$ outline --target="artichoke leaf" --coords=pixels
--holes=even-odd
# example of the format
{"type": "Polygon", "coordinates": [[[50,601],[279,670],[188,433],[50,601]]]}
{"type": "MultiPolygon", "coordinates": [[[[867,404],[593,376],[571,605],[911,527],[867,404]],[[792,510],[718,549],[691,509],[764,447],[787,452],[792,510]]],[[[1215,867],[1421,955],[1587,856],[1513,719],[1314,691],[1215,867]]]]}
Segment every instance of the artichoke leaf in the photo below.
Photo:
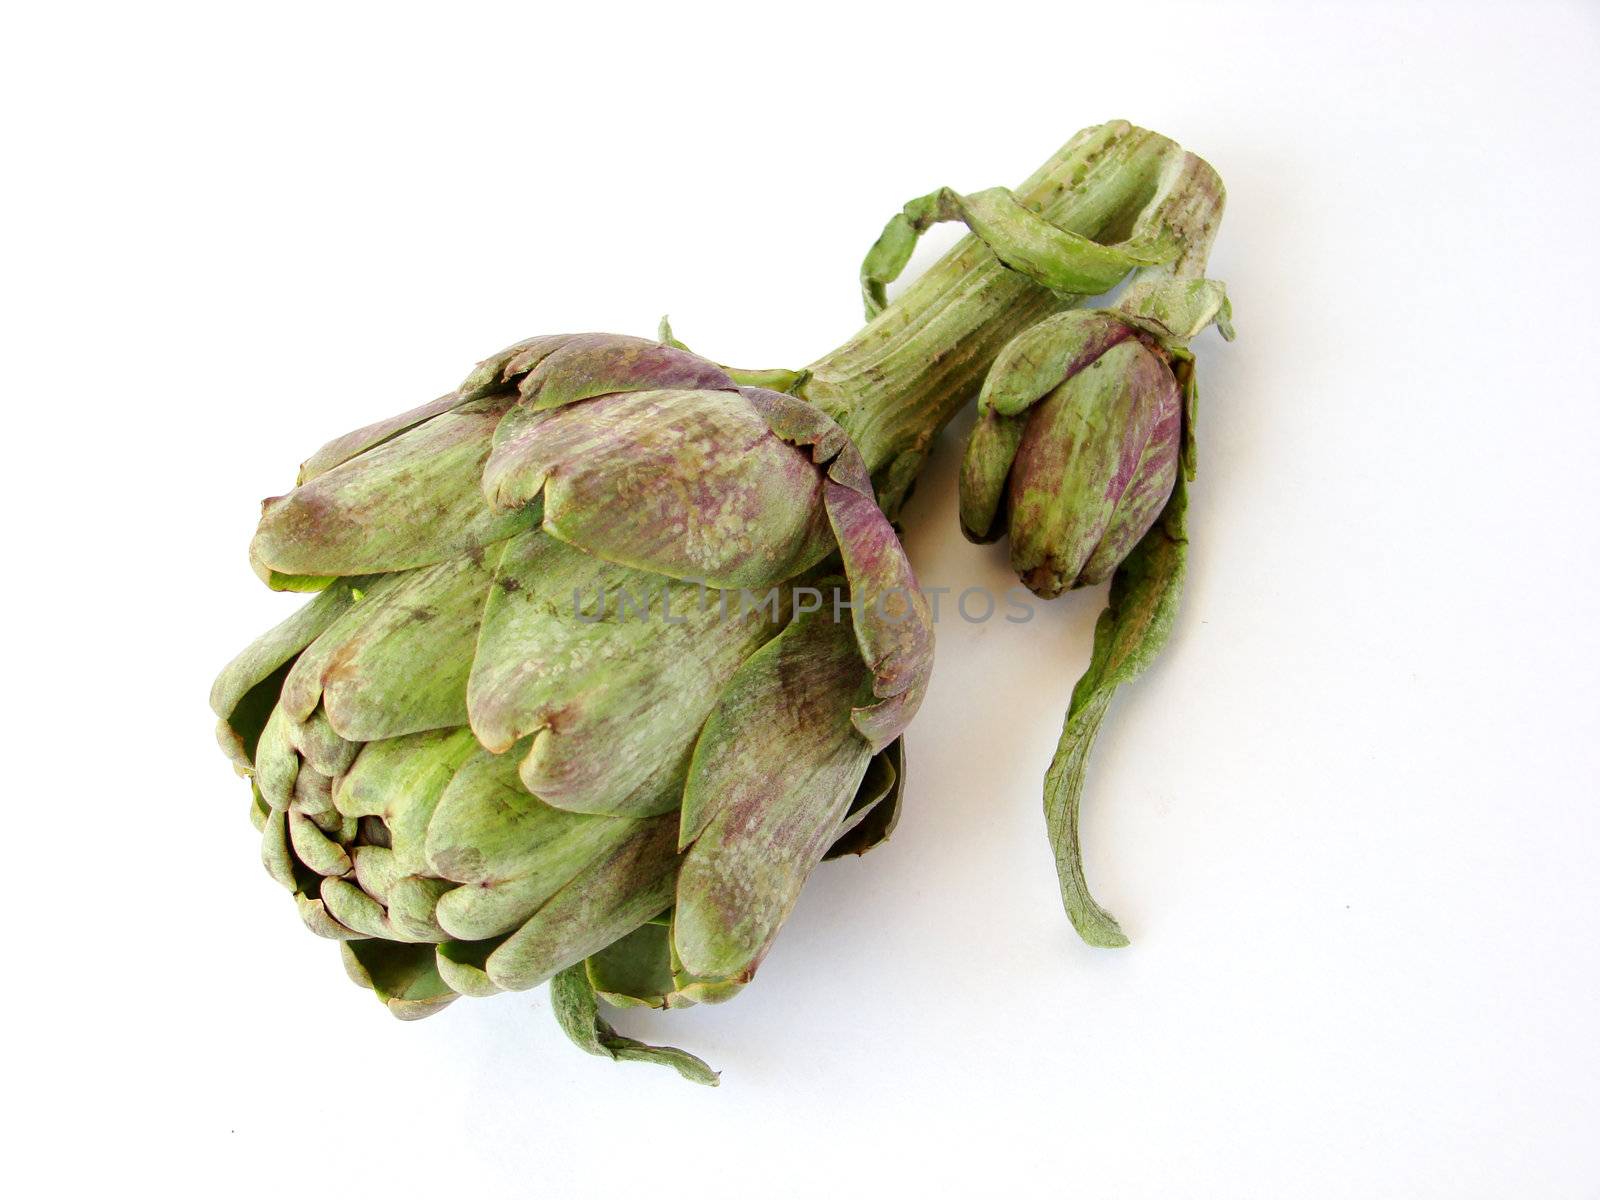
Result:
{"type": "Polygon", "coordinates": [[[526,990],[594,954],[649,920],[672,901],[677,867],[676,816],[671,814],[638,822],[636,830],[626,841],[573,877],[491,953],[486,961],[486,975],[496,986],[508,990],[526,990]]]}
{"type": "Polygon", "coordinates": [[[550,990],[552,1009],[562,1029],[575,1044],[588,1053],[621,1061],[653,1062],[672,1067],[687,1080],[710,1086],[718,1086],[719,1074],[694,1055],[675,1047],[655,1046],[621,1035],[599,1015],[598,1001],[583,964],[579,963],[561,972],[551,981],[550,990]]]}
{"type": "Polygon", "coordinates": [[[343,876],[351,870],[349,858],[343,846],[329,837],[308,817],[299,811],[291,810],[288,815],[288,828],[291,844],[297,859],[321,876],[343,876]]]}
{"type": "Polygon", "coordinates": [[[873,757],[852,802],[835,835],[835,840],[824,856],[825,860],[841,857],[847,854],[862,855],[889,839],[898,823],[904,793],[905,773],[904,737],[902,736],[873,757]]]}
{"type": "Polygon", "coordinates": [[[485,969],[487,957],[498,944],[498,940],[463,942],[451,940],[440,943],[436,948],[436,967],[443,981],[459,994],[476,998],[482,998],[498,994],[502,991],[489,979],[485,969]]]}
{"type": "Polygon", "coordinates": [[[752,976],[754,968],[736,975],[722,974],[704,975],[693,972],[686,966],[678,952],[676,940],[676,909],[674,907],[668,929],[669,956],[673,980],[673,992],[663,999],[666,1007],[684,1007],[702,1003],[709,1004],[723,1003],[737,996],[752,976]]]}
{"type": "Polygon", "coordinates": [[[457,998],[457,993],[445,984],[437,969],[433,947],[429,945],[411,945],[382,940],[347,940],[340,943],[347,973],[354,982],[375,992],[393,1015],[402,1020],[413,1020],[432,1015],[457,998]]]}
{"type": "Polygon", "coordinates": [[[457,394],[465,401],[475,401],[505,390],[512,382],[532,369],[546,357],[568,341],[572,335],[540,335],[517,343],[480,362],[457,390],[457,394]]]}
{"type": "MultiPolygon", "coordinates": [[[[745,369],[732,367],[718,363],[718,367],[737,385],[758,387],[784,393],[792,392],[810,378],[810,372],[805,369],[745,369]]],[[[662,344],[693,354],[688,347],[674,336],[668,317],[664,315],[658,325],[658,341],[662,344]]]]}
{"type": "Polygon", "coordinates": [[[511,932],[596,861],[604,859],[638,830],[638,822],[627,818],[575,814],[556,809],[529,793],[517,776],[517,754],[496,755],[480,750],[458,770],[442,794],[429,822],[425,846],[430,875],[461,884],[439,898],[437,921],[454,939],[470,941],[492,938],[511,932]]]}
{"type": "Polygon", "coordinates": [[[295,858],[289,841],[287,812],[266,807],[264,812],[257,810],[261,818],[259,828],[261,835],[261,861],[269,876],[291,893],[297,892],[300,886],[295,869],[295,858]]]}
{"type": "Polygon", "coordinates": [[[1065,381],[1094,362],[1114,346],[1135,336],[1130,324],[1114,315],[1071,310],[1041,320],[1009,341],[997,357],[985,379],[978,401],[980,413],[992,412],[1009,417],[1022,414],[1065,381]]]}
{"type": "Polygon", "coordinates": [[[261,797],[273,810],[286,811],[292,802],[302,761],[294,748],[290,732],[294,720],[280,704],[272,710],[257,742],[253,770],[255,785],[261,797]]]}
{"type": "Polygon", "coordinates": [[[647,1007],[659,1009],[684,1006],[680,1000],[676,1004],[669,924],[650,920],[590,956],[585,962],[589,981],[602,1001],[615,1007],[647,1007]]]}
{"type": "Polygon", "coordinates": [[[827,465],[839,457],[849,443],[848,437],[840,426],[822,410],[796,397],[762,387],[740,387],[740,392],[764,421],[771,433],[794,446],[808,451],[812,462],[818,465],[827,465]]]}
{"type": "Polygon", "coordinates": [[[735,384],[721,368],[682,349],[646,339],[606,334],[576,335],[546,357],[517,383],[520,405],[546,411],[611,393],[669,389],[731,389],[735,384]]]}
{"type": "MultiPolygon", "coordinates": [[[[448,936],[435,919],[438,901],[452,886],[449,882],[426,876],[406,875],[397,879],[390,885],[385,902],[390,928],[397,940],[439,943],[447,940],[448,936]]],[[[357,851],[357,870],[359,879],[361,850],[357,851]]],[[[373,852],[377,848],[362,848],[373,852]]]]}
{"type": "Polygon", "coordinates": [[[452,392],[428,403],[361,428],[331,440],[302,463],[296,481],[297,485],[304,484],[334,468],[466,402],[458,392],[452,392]]]}
{"type": "Polygon", "coordinates": [[[922,233],[938,222],[963,221],[1002,263],[1040,285],[1067,296],[1091,296],[1110,290],[1132,269],[1171,261],[1180,252],[1178,242],[1166,233],[1155,212],[1147,212],[1127,240],[1110,246],[1058,227],[1017,200],[1008,188],[994,188],[964,196],[945,187],[908,202],[888,223],[866,257],[861,268],[862,295],[869,321],[886,308],[886,288],[904,270],[922,233]]]}
{"type": "Polygon", "coordinates": [[[425,845],[428,827],[441,796],[462,765],[481,750],[468,728],[432,730],[366,744],[333,791],[334,806],[348,818],[381,818],[389,838],[394,877],[428,873],[425,845]]]}
{"type": "Polygon", "coordinates": [[[725,690],[697,742],[684,792],[679,843],[689,847],[679,873],[673,937],[684,968],[695,975],[741,983],[751,976],[795,902],[805,878],[826,853],[873,753],[852,722],[854,708],[871,696],[871,680],[848,628],[822,609],[802,616],[748,660],[725,690]]]}
{"type": "Polygon", "coordinates": [[[830,468],[825,494],[828,515],[837,539],[845,574],[850,584],[851,620],[859,653],[872,675],[872,701],[859,705],[852,716],[853,724],[875,754],[903,733],[924,697],[933,665],[933,626],[926,599],[917,584],[906,553],[888,520],[874,500],[872,488],[854,446],[848,446],[830,468]]]}
{"type": "Polygon", "coordinates": [[[327,912],[342,925],[353,930],[363,938],[376,939],[394,942],[408,942],[413,939],[397,936],[390,923],[384,906],[360,887],[340,878],[327,877],[322,880],[319,890],[319,896],[327,912]]]}
{"type": "Polygon", "coordinates": [[[1148,332],[1168,346],[1183,345],[1214,322],[1224,340],[1232,341],[1235,335],[1231,320],[1231,306],[1223,283],[1203,278],[1171,278],[1137,282],[1127,289],[1112,312],[1123,320],[1148,332]]]}
{"type": "Polygon", "coordinates": [[[819,561],[832,548],[820,502],[821,480],[806,456],[772,436],[761,418],[736,391],[660,390],[607,395],[560,409],[537,421],[516,417],[516,434],[495,444],[482,475],[485,494],[496,508],[515,507],[543,495],[543,528],[552,535],[608,561],[717,588],[764,587],[780,583],[819,561]]]}
{"type": "Polygon", "coordinates": [[[1004,499],[1008,477],[1026,427],[1026,417],[1018,415],[1005,415],[981,407],[967,442],[959,475],[959,516],[962,533],[971,541],[984,544],[998,540],[1006,531],[1004,499]]]}
{"type": "Polygon", "coordinates": [[[604,1002],[615,1007],[647,1007],[659,1009],[675,1009],[725,1001],[742,990],[741,983],[724,979],[700,977],[688,972],[675,952],[672,936],[672,914],[670,909],[586,960],[590,982],[604,1002]]]}
{"type": "MultiPolygon", "coordinates": [[[[825,510],[850,588],[849,608],[861,655],[873,674],[873,692],[880,702],[862,706],[855,714],[856,727],[876,753],[901,733],[920,705],[932,666],[932,619],[904,550],[890,522],[876,502],[873,485],[857,449],[830,416],[795,397],[748,386],[740,391],[780,439],[810,451],[814,462],[827,467],[823,493],[825,510]]],[[[834,618],[846,606],[835,597],[834,618]]]]}
{"type": "Polygon", "coordinates": [[[675,809],[695,738],[716,697],[742,662],[780,628],[767,609],[742,603],[742,598],[598,560],[537,530],[507,541],[487,602],[467,690],[467,705],[473,730],[486,749],[502,753],[525,736],[536,735],[520,769],[524,786],[550,805],[576,812],[646,815],[675,809]]]}
{"type": "Polygon", "coordinates": [[[250,805],[248,811],[249,820],[258,833],[262,833],[266,822],[274,811],[263,799],[258,788],[252,784],[250,805]]]}
{"type": "Polygon", "coordinates": [[[324,710],[319,707],[303,722],[291,723],[288,732],[291,742],[304,761],[323,776],[333,779],[343,775],[361,749],[361,743],[347,741],[334,731],[324,710]]]}
{"type": "Polygon", "coordinates": [[[301,759],[297,772],[290,802],[290,811],[320,821],[331,817],[336,826],[339,819],[332,806],[332,781],[313,769],[301,759]]]}
{"type": "Polygon", "coordinates": [[[1175,617],[1184,579],[1187,548],[1186,526],[1186,481],[1180,473],[1162,515],[1113,576],[1109,603],[1097,622],[1090,666],[1075,687],[1058,747],[1045,779],[1044,802],[1048,831],[1056,861],[1062,899],[1071,922],[1086,943],[1102,947],[1122,947],[1129,942],[1117,922],[1090,894],[1083,870],[1079,818],[1089,753],[1116,688],[1140,676],[1166,642],[1175,617]]]}
{"type": "Polygon", "coordinates": [[[354,603],[352,588],[366,582],[362,580],[340,580],[301,607],[295,613],[257,639],[223,668],[213,685],[210,696],[211,708],[220,720],[219,737],[235,763],[247,767],[255,756],[256,743],[278,698],[282,677],[298,655],[354,603]]]}
{"type": "Polygon", "coordinates": [[[380,580],[300,656],[284,683],[282,704],[296,717],[306,720],[321,701],[334,732],[351,741],[374,741],[426,730],[467,724],[465,691],[484,601],[493,574],[481,552],[380,580]]]}
{"type": "Polygon", "coordinates": [[[310,894],[302,890],[297,890],[294,897],[298,912],[306,928],[315,935],[326,939],[342,941],[363,940],[365,936],[343,924],[329,912],[319,894],[310,894]]]}
{"type": "Polygon", "coordinates": [[[537,512],[493,512],[483,499],[479,480],[494,430],[510,401],[449,410],[307,481],[286,495],[267,500],[251,549],[252,561],[264,579],[271,570],[286,575],[335,576],[393,572],[434,564],[499,540],[537,522],[537,512]]]}

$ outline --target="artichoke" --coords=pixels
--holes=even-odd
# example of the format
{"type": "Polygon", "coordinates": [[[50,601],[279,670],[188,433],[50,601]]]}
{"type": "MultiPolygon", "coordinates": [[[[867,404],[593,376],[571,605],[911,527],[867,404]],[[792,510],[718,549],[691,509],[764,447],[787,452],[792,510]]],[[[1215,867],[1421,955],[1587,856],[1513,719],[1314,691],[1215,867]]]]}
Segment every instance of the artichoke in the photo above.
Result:
{"type": "Polygon", "coordinates": [[[960,517],[963,530],[972,541],[992,541],[1009,531],[1011,563],[1029,589],[1044,597],[1112,578],[1109,602],[1097,625],[1090,666],[1074,691],[1056,753],[1045,779],[1045,810],[1064,906],[1079,935],[1094,946],[1117,947],[1128,943],[1117,921],[1090,895],[1082,865],[1079,815],[1089,752],[1116,688],[1140,674],[1166,642],[1182,590],[1187,554],[1186,487],[1195,470],[1194,425],[1197,391],[1189,340],[1214,321],[1225,338],[1233,337],[1230,307],[1222,284],[1206,279],[1172,278],[1143,281],[1129,288],[1116,310],[1068,311],[1046,319],[1010,341],[993,364],[980,396],[978,418],[968,441],[960,475],[960,517]]]}
{"type": "MultiPolygon", "coordinates": [[[[484,361],[455,393],[332,441],[307,460],[291,493],[265,501],[250,558],[268,584],[317,596],[234,659],[211,692],[223,747],[251,781],[265,864],[314,932],[340,941],[349,973],[404,1019],[428,1015],[457,998],[531,987],[576,966],[559,1011],[582,1008],[585,987],[617,1002],[665,1006],[726,999],[753,976],[810,871],[832,847],[860,852],[887,833],[899,795],[898,738],[923,697],[931,664],[931,622],[907,561],[854,448],[834,421],[791,395],[739,384],[722,368],[670,344],[598,334],[533,338],[484,361]]],[[[621,1040],[593,1022],[579,1035],[611,1054],[621,1040]]]]}
{"type": "Polygon", "coordinates": [[[1192,381],[1183,342],[1216,319],[1231,337],[1222,285],[1200,279],[1133,289],[1121,310],[1071,310],[1043,320],[1011,341],[993,365],[980,394],[978,419],[968,439],[960,473],[960,521],[965,536],[976,542],[991,542],[1009,533],[1011,564],[1027,587],[1043,598],[1106,581],[1155,522],[1175,486],[1182,440],[1184,392],[1172,363],[1192,381]]]}

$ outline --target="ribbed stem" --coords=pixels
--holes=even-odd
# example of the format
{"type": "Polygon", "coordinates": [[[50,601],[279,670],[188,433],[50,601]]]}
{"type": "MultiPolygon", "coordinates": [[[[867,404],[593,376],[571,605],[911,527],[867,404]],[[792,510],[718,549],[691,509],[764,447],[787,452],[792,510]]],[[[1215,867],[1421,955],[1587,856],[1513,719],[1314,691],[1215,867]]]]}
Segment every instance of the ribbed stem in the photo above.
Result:
{"type": "MultiPolygon", "coordinates": [[[[846,344],[812,364],[800,394],[832,415],[850,435],[865,458],[885,510],[894,513],[920,468],[932,438],[976,392],[994,357],[1011,338],[1036,321],[1081,299],[1050,292],[1003,265],[983,242],[969,234],[846,344]]],[[[1203,262],[1223,207],[1222,183],[1210,166],[1166,138],[1122,121],[1083,130],[1015,191],[1019,201],[1060,228],[1107,244],[1125,240],[1136,230],[1164,229],[1183,247],[1178,262],[1164,269],[1186,273],[1203,262]]]]}

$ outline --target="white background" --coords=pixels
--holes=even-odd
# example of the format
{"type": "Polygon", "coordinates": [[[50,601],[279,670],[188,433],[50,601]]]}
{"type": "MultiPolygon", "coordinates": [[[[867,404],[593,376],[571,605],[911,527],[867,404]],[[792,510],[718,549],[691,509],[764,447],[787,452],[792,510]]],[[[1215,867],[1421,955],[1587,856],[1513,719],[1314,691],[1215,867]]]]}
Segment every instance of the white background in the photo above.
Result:
{"type": "MultiPolygon", "coordinates": [[[[3,47],[7,671],[8,1085],[25,1106],[5,1172],[51,1185],[181,1195],[918,1195],[1584,1197],[1600,1196],[1600,785],[1597,601],[1600,8],[1456,3],[1434,6],[1042,5],[656,6],[39,5],[6,17],[3,47]],[[1134,939],[1119,953],[1082,947],[1060,913],[1038,791],[1102,596],[1076,593],[1025,625],[941,623],[935,683],[916,727],[907,814],[892,845],[818,872],[756,983],[728,1007],[617,1017],[623,1030],[693,1048],[725,1072],[720,1090],[578,1054],[553,1026],[543,992],[464,1002],[419,1025],[390,1020],[259,869],[244,787],[214,749],[205,696],[214,670],[295,602],[261,589],[244,560],[259,497],[285,490],[300,459],[329,436],[447,391],[479,357],[528,334],[593,328],[649,334],[662,311],[704,353],[749,365],[799,365],[845,338],[859,322],[854,270],[885,218],[912,194],[1018,182],[1078,128],[1116,115],[1166,132],[1217,165],[1231,198],[1211,266],[1234,295],[1240,340],[1199,339],[1203,393],[1191,580],[1173,643],[1154,670],[1117,702],[1093,762],[1085,822],[1090,881],[1134,939]]],[[[909,510],[909,546],[925,584],[1007,586],[1003,551],[962,542],[953,505],[958,422],[909,510]]]]}

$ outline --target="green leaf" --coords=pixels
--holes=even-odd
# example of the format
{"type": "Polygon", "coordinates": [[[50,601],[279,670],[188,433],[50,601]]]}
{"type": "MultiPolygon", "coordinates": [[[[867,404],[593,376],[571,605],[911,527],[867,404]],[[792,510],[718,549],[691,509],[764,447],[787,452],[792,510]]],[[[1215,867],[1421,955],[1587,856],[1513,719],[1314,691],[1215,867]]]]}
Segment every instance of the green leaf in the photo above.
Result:
{"type": "Polygon", "coordinates": [[[1169,261],[1177,255],[1177,246],[1157,233],[1109,246],[1060,228],[1023,206],[1007,188],[995,188],[957,198],[961,217],[1005,264],[1050,290],[1078,295],[1092,295],[1112,289],[1131,269],[1169,261]]]}
{"type": "Polygon", "coordinates": [[[585,334],[572,337],[546,356],[526,375],[516,381],[520,405],[540,410],[555,409],[596,397],[621,392],[669,389],[697,390],[730,388],[731,381],[717,365],[676,347],[644,339],[608,334],[585,334]]]}
{"type": "Polygon", "coordinates": [[[918,587],[907,556],[891,524],[873,500],[870,482],[862,469],[853,479],[840,469],[849,461],[860,467],[853,446],[832,465],[825,493],[828,514],[838,541],[841,562],[849,583],[852,625],[861,659],[872,671],[873,700],[858,706],[852,716],[853,724],[875,754],[901,735],[916,713],[925,694],[933,664],[933,625],[926,599],[918,587]]]}
{"type": "Polygon", "coordinates": [[[764,613],[742,612],[740,597],[605,562],[537,530],[507,542],[487,601],[466,695],[472,728],[485,747],[498,753],[531,734],[534,739],[520,770],[525,787],[553,806],[579,812],[643,815],[676,808],[695,738],[723,686],[749,655],[779,629],[764,613]]]}
{"type": "Polygon", "coordinates": [[[493,569],[481,551],[419,569],[380,578],[301,654],[284,683],[281,704],[298,720],[308,719],[321,700],[334,731],[352,741],[375,741],[411,733],[467,724],[466,687],[486,596],[493,578],[493,569]]]}
{"type": "Polygon", "coordinates": [[[811,457],[773,436],[764,419],[734,390],[668,389],[611,394],[555,410],[539,421],[523,416],[508,419],[508,433],[496,438],[483,472],[484,489],[494,506],[521,505],[543,492],[543,529],[555,537],[615,563],[720,588],[759,588],[777,584],[821,560],[832,547],[821,504],[821,482],[811,457]]]}
{"type": "Polygon", "coordinates": [[[833,844],[824,855],[825,860],[841,857],[847,854],[862,855],[889,839],[898,823],[904,790],[905,776],[904,738],[900,737],[873,757],[848,811],[842,821],[833,844]]]}
{"type": "Polygon", "coordinates": [[[326,444],[302,463],[296,483],[303,484],[369,450],[384,444],[439,415],[462,405],[468,398],[453,392],[426,404],[343,435],[326,444]]]}
{"type": "Polygon", "coordinates": [[[1205,278],[1178,278],[1136,283],[1128,288],[1113,312],[1125,321],[1154,335],[1166,345],[1181,345],[1196,336],[1210,324],[1215,323],[1224,339],[1232,341],[1231,307],[1223,283],[1205,278]]]}
{"type": "Polygon", "coordinates": [[[600,951],[637,928],[672,902],[676,875],[676,813],[636,822],[636,829],[621,845],[577,874],[488,956],[485,967],[488,979],[505,990],[523,990],[551,978],[555,973],[600,951]]]}
{"type": "Polygon", "coordinates": [[[926,227],[918,228],[909,214],[920,201],[911,201],[902,212],[891,218],[863,261],[860,274],[865,313],[869,321],[881,313],[887,305],[886,287],[897,278],[909,262],[919,237],[926,227]]]}
{"type": "Polygon", "coordinates": [[[402,1020],[420,1019],[437,1012],[457,998],[457,994],[442,979],[437,970],[434,948],[430,945],[408,945],[378,940],[349,940],[340,943],[346,972],[352,981],[375,992],[393,1015],[402,1020]]]}
{"type": "Polygon", "coordinates": [[[897,278],[909,262],[919,236],[935,223],[962,221],[1004,265],[1044,287],[1068,296],[1089,296],[1110,290],[1132,269],[1170,262],[1178,255],[1179,245],[1157,220],[1143,220],[1125,241],[1107,245],[1061,228],[1019,202],[1008,188],[994,188],[966,195],[944,187],[911,201],[889,221],[862,263],[861,282],[866,314],[870,321],[886,308],[886,285],[897,278]]]}
{"type": "Polygon", "coordinates": [[[648,1007],[660,1009],[673,1007],[675,987],[670,940],[670,917],[660,917],[645,923],[591,955],[586,961],[589,982],[603,1001],[615,1007],[648,1007]]]}
{"type": "Polygon", "coordinates": [[[805,614],[751,657],[725,689],[698,740],[684,793],[680,842],[688,848],[679,876],[674,941],[686,969],[697,976],[747,982],[797,900],[803,881],[827,851],[865,773],[873,751],[852,725],[852,710],[870,695],[871,677],[862,663],[851,630],[824,609],[805,614]]]}
{"type": "MultiPolygon", "coordinates": [[[[810,377],[810,371],[803,369],[745,369],[730,367],[725,364],[716,365],[736,383],[743,386],[761,387],[784,393],[791,393],[810,377]]],[[[658,326],[658,340],[664,345],[692,353],[686,345],[674,337],[668,317],[663,315],[658,326]]]]}
{"type": "Polygon", "coordinates": [[[480,750],[456,771],[439,798],[427,828],[424,846],[430,875],[464,885],[443,894],[435,912],[439,924],[453,939],[471,941],[498,937],[512,932],[583,873],[607,859],[641,829],[640,822],[625,818],[573,814],[552,807],[526,791],[517,775],[517,754],[496,756],[480,750]]]}
{"type": "Polygon", "coordinates": [[[333,624],[354,602],[350,580],[326,590],[251,644],[224,668],[213,685],[209,703],[222,723],[218,737],[237,764],[248,770],[255,755],[257,742],[270,712],[276,704],[284,677],[299,654],[333,624]]]}
{"type": "Polygon", "coordinates": [[[651,1062],[671,1067],[687,1080],[709,1086],[719,1085],[719,1074],[696,1056],[675,1047],[655,1046],[621,1035],[599,1015],[599,1005],[584,963],[578,963],[558,974],[550,983],[552,1009],[561,1028],[578,1047],[591,1054],[619,1061],[651,1062]]]}
{"type": "Polygon", "coordinates": [[[1027,421],[1026,415],[1008,416],[980,406],[978,417],[967,441],[959,474],[959,518],[962,531],[967,540],[982,543],[997,541],[1006,531],[1002,505],[1011,468],[1021,444],[1027,421]]]}
{"type": "Polygon", "coordinates": [[[345,576],[398,571],[433,564],[469,552],[538,523],[537,511],[495,512],[490,509],[482,493],[479,476],[495,430],[510,400],[447,410],[304,482],[286,495],[267,499],[250,550],[258,574],[281,587],[289,577],[345,576]]]}
{"type": "Polygon", "coordinates": [[[1129,323],[1116,314],[1079,310],[1069,310],[1043,319],[1016,336],[1001,350],[984,381],[978,403],[980,414],[992,411],[1001,415],[1024,415],[1047,394],[1103,356],[1110,349],[1134,335],[1129,323]]]}
{"type": "Polygon", "coordinates": [[[1182,590],[1186,560],[1186,481],[1181,471],[1162,515],[1126,559],[1113,578],[1108,606],[1098,620],[1090,666],[1075,688],[1060,741],[1045,781],[1044,804],[1050,841],[1055,854],[1063,902],[1070,919],[1084,941],[1099,947],[1120,947],[1129,943],[1115,919],[1092,898],[1083,874],[1079,828],[1079,816],[1089,753],[1116,688],[1142,674],[1168,639],[1182,590]]]}

